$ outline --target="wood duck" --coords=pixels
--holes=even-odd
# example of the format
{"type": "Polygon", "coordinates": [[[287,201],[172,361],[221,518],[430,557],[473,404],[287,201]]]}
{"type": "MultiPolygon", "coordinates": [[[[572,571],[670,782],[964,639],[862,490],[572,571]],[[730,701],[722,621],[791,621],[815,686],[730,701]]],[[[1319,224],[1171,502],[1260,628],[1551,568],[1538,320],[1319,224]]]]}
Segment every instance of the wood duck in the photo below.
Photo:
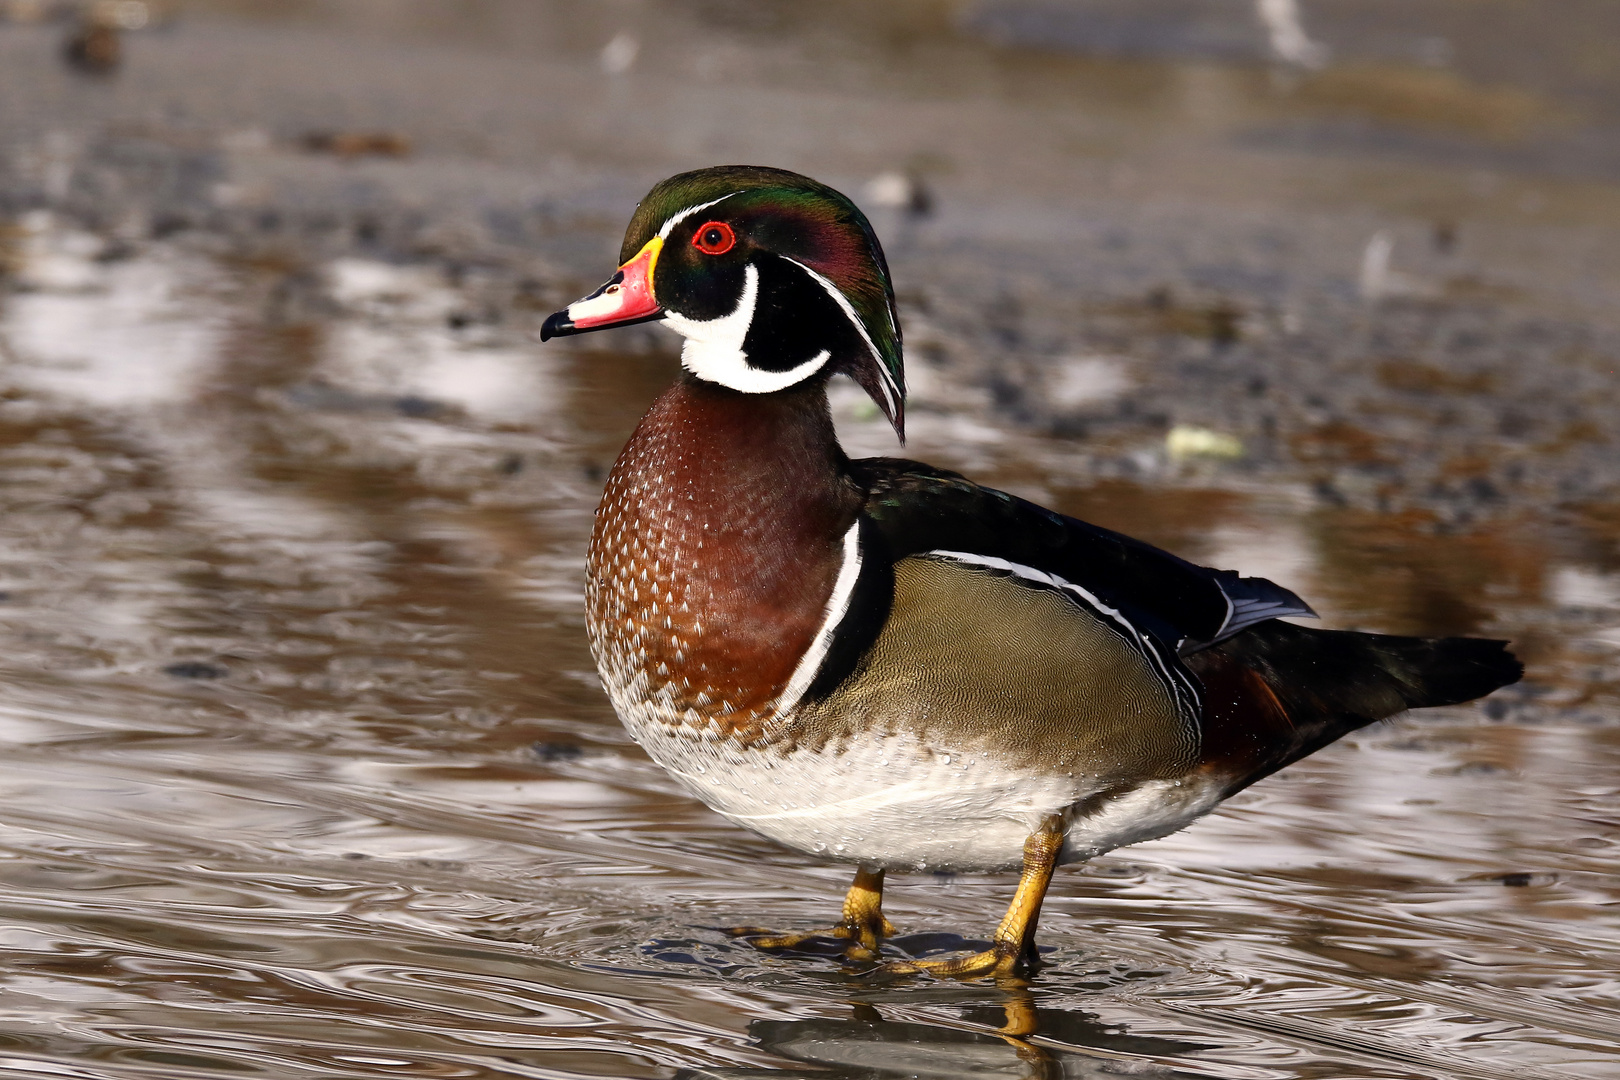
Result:
{"type": "MultiPolygon", "coordinates": [[[[737,165],[683,173],[657,184],[634,211],[613,278],[545,323],[543,338],[660,319],[684,337],[680,374],[641,421],[609,475],[588,550],[588,633],[603,683],[622,722],[656,762],[722,816],[795,849],[858,867],[835,934],[853,955],[870,960],[892,927],[880,910],[884,871],[1023,871],[1016,894],[987,951],[951,959],[890,961],[888,969],[960,977],[1006,974],[1034,958],[1035,923],[1055,866],[1177,831],[1246,786],[1356,729],[1409,708],[1461,703],[1519,679],[1523,669],[1502,642],[1463,638],[1424,639],[1305,628],[1280,619],[1314,614],[1294,593],[1268,581],[1195,565],[1137,540],[1068,517],[937,468],[900,458],[848,459],[835,437],[825,387],[840,372],[863,386],[903,440],[905,390],[901,335],[885,258],[868,221],[847,197],[801,174],[737,165]]],[[[790,947],[810,937],[739,928],[762,947],[790,947]]]]}

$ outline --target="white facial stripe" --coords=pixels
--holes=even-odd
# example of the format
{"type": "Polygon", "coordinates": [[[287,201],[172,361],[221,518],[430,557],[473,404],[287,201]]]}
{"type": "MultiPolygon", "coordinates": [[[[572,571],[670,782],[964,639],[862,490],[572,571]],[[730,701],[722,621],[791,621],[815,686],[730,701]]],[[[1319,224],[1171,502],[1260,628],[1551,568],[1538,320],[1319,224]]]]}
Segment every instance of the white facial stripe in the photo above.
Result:
{"type": "Polygon", "coordinates": [[[847,614],[862,565],[859,541],[859,520],[844,535],[842,563],[832,591],[827,602],[825,619],[815,638],[799,662],[775,706],[776,716],[784,716],[796,706],[815,678],[826,656],[837,628],[847,614]]]}
{"type": "Polygon", "coordinates": [[[1152,641],[1119,611],[1105,604],[1088,590],[1059,576],[997,557],[973,553],[945,550],[931,550],[925,555],[944,557],[1009,573],[1026,580],[1068,591],[1082,599],[1085,605],[1115,623],[1143,656],[1157,668],[1160,678],[1171,690],[1186,716],[1197,719],[1201,712],[1200,697],[1196,688],[1179,668],[1169,663],[1152,641]]]}
{"type": "MultiPolygon", "coordinates": [[[[836,285],[823,275],[801,262],[788,256],[780,256],[801,269],[820,285],[837,304],[855,328],[869,351],[881,375],[881,385],[890,407],[891,415],[897,408],[900,389],[858,315],[849,300],[836,285]]],[[[890,320],[892,328],[893,321],[891,313],[890,320]]]]}
{"type": "Polygon", "coordinates": [[[736,308],[728,315],[709,321],[694,320],[669,310],[665,324],[686,338],[682,353],[682,366],[702,379],[745,393],[769,393],[784,389],[803,380],[827,363],[831,354],[826,350],[787,371],[770,371],[752,367],[747,360],[743,344],[754,315],[759,292],[759,273],[757,267],[748,263],[744,268],[744,288],[736,308]]]}
{"type": "Polygon", "coordinates": [[[660,229],[658,235],[660,239],[667,240],[674,227],[680,222],[690,216],[741,193],[741,191],[730,193],[721,197],[686,209],[670,217],[660,229]]]}

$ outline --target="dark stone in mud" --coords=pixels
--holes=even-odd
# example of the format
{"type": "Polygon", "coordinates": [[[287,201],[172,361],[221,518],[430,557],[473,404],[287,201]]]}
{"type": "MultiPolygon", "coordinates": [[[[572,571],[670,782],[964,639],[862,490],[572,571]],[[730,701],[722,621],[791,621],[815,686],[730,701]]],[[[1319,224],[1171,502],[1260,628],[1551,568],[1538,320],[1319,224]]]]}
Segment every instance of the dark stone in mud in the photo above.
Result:
{"type": "Polygon", "coordinates": [[[224,678],[229,674],[228,670],[218,665],[197,661],[182,661],[167,665],[162,669],[165,673],[178,678],[202,680],[214,680],[224,678]]]}
{"type": "Polygon", "coordinates": [[[557,742],[537,742],[533,748],[536,756],[543,762],[556,762],[577,760],[585,755],[584,748],[576,744],[557,742]]]}
{"type": "Polygon", "coordinates": [[[1508,872],[1490,876],[1486,880],[1496,881],[1506,887],[1516,888],[1531,887],[1542,887],[1556,884],[1559,880],[1559,875],[1555,873],[1539,872],[1508,872]]]}
{"type": "Polygon", "coordinates": [[[121,37],[117,30],[108,26],[85,25],[70,36],[63,48],[63,58],[70,67],[84,74],[95,76],[109,76],[118,69],[122,61],[122,48],[121,37]]]}
{"type": "Polygon", "coordinates": [[[406,395],[397,399],[395,403],[395,409],[403,416],[420,419],[437,417],[447,410],[442,403],[414,395],[406,395]]]}

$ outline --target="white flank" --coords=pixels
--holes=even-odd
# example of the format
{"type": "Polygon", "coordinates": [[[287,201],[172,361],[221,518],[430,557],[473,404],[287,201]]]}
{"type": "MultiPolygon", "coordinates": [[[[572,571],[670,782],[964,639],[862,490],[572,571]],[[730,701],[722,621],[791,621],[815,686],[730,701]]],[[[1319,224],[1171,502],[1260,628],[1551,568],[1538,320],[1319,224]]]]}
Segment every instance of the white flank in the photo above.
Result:
{"type": "Polygon", "coordinates": [[[671,216],[660,229],[658,235],[660,239],[667,240],[674,227],[683,220],[703,210],[713,206],[740,193],[739,191],[690,207],[671,216]]]}
{"type": "Polygon", "coordinates": [[[778,716],[785,715],[796,706],[816,676],[829,649],[835,632],[847,613],[862,564],[859,542],[859,520],[844,534],[842,563],[832,591],[827,602],[824,623],[796,667],[788,683],[776,702],[775,711],[778,716]]]}
{"type": "MultiPolygon", "coordinates": [[[[819,283],[828,294],[838,305],[855,328],[868,349],[882,377],[881,385],[889,403],[889,411],[892,416],[897,410],[900,390],[862,321],[848,299],[836,285],[823,275],[799,261],[786,256],[781,257],[799,267],[819,283]]],[[[888,316],[893,329],[892,311],[888,316]]]]}
{"type": "MultiPolygon", "coordinates": [[[[913,731],[856,730],[838,752],[746,747],[692,736],[668,724],[654,722],[635,729],[647,753],[699,799],[734,822],[795,849],[838,860],[900,870],[983,871],[1014,869],[1020,865],[1025,838],[1050,814],[1067,814],[1104,790],[1096,777],[1045,774],[1007,765],[986,749],[923,743],[913,731]]],[[[1098,809],[1073,821],[1060,861],[1081,861],[1119,846],[1173,833],[1217,805],[1223,791],[1212,779],[1189,778],[1148,781],[1132,791],[1106,799],[1098,809]]]]}
{"type": "Polygon", "coordinates": [[[1024,579],[1070,592],[1084,600],[1086,604],[1118,625],[1141,654],[1155,666],[1162,680],[1171,690],[1189,721],[1195,721],[1200,712],[1198,692],[1181,671],[1169,665],[1158,649],[1120,612],[1107,605],[1086,589],[1056,575],[997,557],[949,550],[931,550],[926,555],[939,556],[1003,571],[1024,579]]]}
{"type": "Polygon", "coordinates": [[[808,360],[786,371],[769,371],[750,366],[743,345],[756,308],[759,288],[759,271],[754,265],[744,266],[745,283],[736,308],[728,315],[705,321],[693,320],[672,311],[666,312],[666,325],[686,338],[681,357],[684,367],[698,377],[743,393],[772,393],[796,384],[820,369],[830,358],[830,353],[824,350],[808,360]]]}
{"type": "Polygon", "coordinates": [[[1061,861],[1083,861],[1119,847],[1162,837],[1178,831],[1216,807],[1224,797],[1223,785],[1214,778],[1194,773],[1183,779],[1150,780],[1123,794],[1104,801],[1096,810],[1073,821],[1068,833],[1061,861]]]}
{"type": "Polygon", "coordinates": [[[793,848],[837,860],[908,870],[983,871],[1017,868],[1025,839],[1041,820],[1095,794],[1096,782],[1086,777],[1032,775],[1027,769],[1009,769],[987,751],[923,744],[914,732],[885,733],[877,730],[856,730],[837,752],[746,747],[694,738],[675,727],[655,723],[641,729],[641,743],[649,755],[695,796],[732,821],[793,848]]]}

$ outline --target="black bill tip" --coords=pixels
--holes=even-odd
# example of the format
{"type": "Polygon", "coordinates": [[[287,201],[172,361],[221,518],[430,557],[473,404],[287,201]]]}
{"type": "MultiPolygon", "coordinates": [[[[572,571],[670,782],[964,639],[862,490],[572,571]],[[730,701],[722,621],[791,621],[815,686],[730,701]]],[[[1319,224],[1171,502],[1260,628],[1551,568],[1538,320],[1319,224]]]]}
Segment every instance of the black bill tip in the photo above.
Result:
{"type": "Polygon", "coordinates": [[[542,342],[546,341],[553,337],[566,336],[578,332],[566,309],[549,316],[542,325],[540,336],[542,342]]]}

